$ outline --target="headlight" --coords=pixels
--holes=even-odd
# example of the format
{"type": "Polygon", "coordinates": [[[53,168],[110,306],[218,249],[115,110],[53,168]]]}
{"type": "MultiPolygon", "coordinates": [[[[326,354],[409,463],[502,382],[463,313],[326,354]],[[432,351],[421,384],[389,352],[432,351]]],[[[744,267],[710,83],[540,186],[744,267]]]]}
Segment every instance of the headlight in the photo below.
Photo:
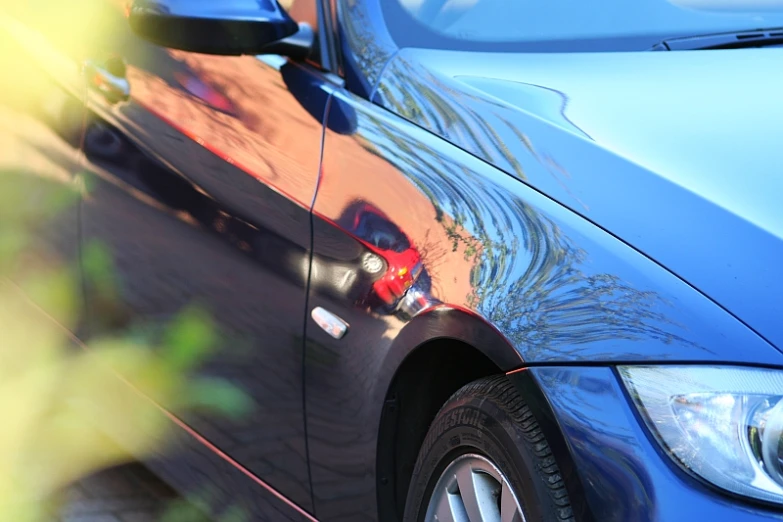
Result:
{"type": "Polygon", "coordinates": [[[686,469],[719,487],[737,494],[783,505],[783,372],[763,369],[698,367],[622,367],[618,370],[650,429],[669,454],[686,469]]]}

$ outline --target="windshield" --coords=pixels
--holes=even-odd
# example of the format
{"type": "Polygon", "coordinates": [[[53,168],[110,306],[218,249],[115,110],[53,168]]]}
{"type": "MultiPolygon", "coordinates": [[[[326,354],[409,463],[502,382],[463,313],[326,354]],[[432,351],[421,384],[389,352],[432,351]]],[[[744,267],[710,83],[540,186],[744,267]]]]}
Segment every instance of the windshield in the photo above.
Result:
{"type": "Polygon", "coordinates": [[[581,0],[382,0],[387,24],[399,47],[427,47],[432,48],[519,51],[564,51],[645,50],[666,38],[783,27],[783,0],[603,0],[596,2],[581,0]]]}

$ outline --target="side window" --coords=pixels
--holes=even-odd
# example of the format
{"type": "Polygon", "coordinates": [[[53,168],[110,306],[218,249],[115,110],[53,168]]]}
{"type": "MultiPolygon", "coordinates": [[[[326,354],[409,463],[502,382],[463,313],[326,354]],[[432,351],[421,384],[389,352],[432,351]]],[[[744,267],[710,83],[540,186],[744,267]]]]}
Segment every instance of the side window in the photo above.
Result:
{"type": "Polygon", "coordinates": [[[310,57],[308,57],[308,61],[319,67],[322,67],[321,58],[321,53],[318,35],[319,24],[318,7],[318,0],[280,0],[279,3],[296,22],[301,23],[306,23],[311,26],[316,35],[315,44],[310,57]]]}

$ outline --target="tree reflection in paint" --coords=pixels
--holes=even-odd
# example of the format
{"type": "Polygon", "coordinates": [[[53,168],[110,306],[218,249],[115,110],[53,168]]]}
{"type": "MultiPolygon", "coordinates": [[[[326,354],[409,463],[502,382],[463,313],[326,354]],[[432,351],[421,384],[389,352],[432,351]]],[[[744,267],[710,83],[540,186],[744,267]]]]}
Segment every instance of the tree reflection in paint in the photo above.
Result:
{"type": "MultiPolygon", "coordinates": [[[[574,239],[575,234],[554,221],[538,208],[477,172],[422,145],[420,138],[394,130],[379,118],[366,113],[360,122],[365,148],[390,162],[427,197],[435,208],[438,223],[444,228],[451,243],[451,256],[460,251],[472,265],[470,291],[463,304],[481,314],[518,346],[525,346],[540,354],[548,354],[579,351],[579,346],[602,341],[656,340],[668,344],[693,344],[677,332],[683,328],[671,320],[672,306],[656,292],[631,283],[612,273],[594,272],[590,267],[596,262],[574,239]]],[[[476,143],[483,141],[504,150],[501,138],[476,125],[476,143]]],[[[421,103],[436,113],[431,116],[444,123],[454,117],[443,104],[421,103]]],[[[416,92],[429,92],[418,84],[400,95],[399,102],[403,104],[416,92]]],[[[519,176],[523,166],[517,162],[519,176]]],[[[427,266],[431,273],[436,267],[427,266]]]]}

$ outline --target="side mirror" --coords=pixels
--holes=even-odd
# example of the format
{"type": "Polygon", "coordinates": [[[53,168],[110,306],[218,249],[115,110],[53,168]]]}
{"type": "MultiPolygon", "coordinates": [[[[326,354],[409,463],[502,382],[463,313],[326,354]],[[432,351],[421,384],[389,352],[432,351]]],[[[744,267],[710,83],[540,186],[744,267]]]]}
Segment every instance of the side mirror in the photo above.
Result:
{"type": "MultiPolygon", "coordinates": [[[[129,22],[132,29],[140,36],[158,45],[193,52],[218,55],[255,55],[269,53],[285,54],[286,45],[279,45],[299,31],[299,25],[287,15],[275,0],[134,0],[129,12],[129,22]]],[[[302,53],[307,45],[307,38],[297,37],[292,45],[302,53]]]]}

